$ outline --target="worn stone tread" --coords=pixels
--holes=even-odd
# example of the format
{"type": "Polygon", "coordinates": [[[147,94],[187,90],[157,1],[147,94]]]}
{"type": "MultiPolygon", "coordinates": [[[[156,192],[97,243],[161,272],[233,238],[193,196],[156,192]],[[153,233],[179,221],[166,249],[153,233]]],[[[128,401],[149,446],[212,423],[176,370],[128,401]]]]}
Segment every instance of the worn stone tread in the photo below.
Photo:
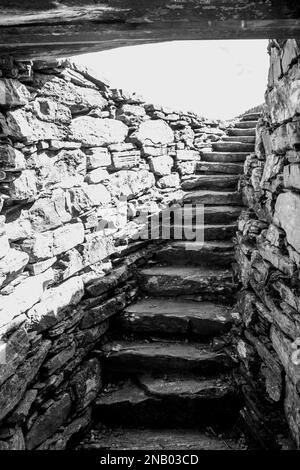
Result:
{"type": "Polygon", "coordinates": [[[196,175],[182,182],[182,189],[187,190],[196,188],[216,190],[214,189],[228,189],[233,190],[237,188],[239,177],[238,175],[196,175]]]}
{"type": "Polygon", "coordinates": [[[256,134],[256,128],[245,129],[243,128],[229,128],[227,131],[229,136],[255,136],[256,134]]]}
{"type": "Polygon", "coordinates": [[[79,447],[80,450],[156,450],[160,451],[165,450],[187,450],[185,451],[200,450],[212,451],[221,450],[236,450],[242,448],[237,442],[225,437],[221,438],[212,437],[208,434],[201,433],[197,430],[159,429],[149,429],[141,428],[133,429],[115,428],[105,433],[102,431],[92,430],[84,441],[79,447]]]}
{"type": "Polygon", "coordinates": [[[240,136],[225,136],[221,139],[225,142],[237,142],[242,143],[255,144],[255,136],[246,136],[242,135],[240,136]]]}
{"type": "Polygon", "coordinates": [[[164,296],[168,294],[173,295],[202,293],[207,292],[216,293],[228,288],[233,288],[233,275],[231,270],[210,267],[160,266],[156,266],[151,268],[147,268],[140,271],[139,275],[141,279],[141,286],[144,291],[164,296]]]}
{"type": "Polygon", "coordinates": [[[236,141],[232,142],[228,142],[222,141],[220,142],[214,142],[212,145],[213,151],[222,152],[253,152],[255,148],[255,145],[251,143],[243,143],[236,141]]]}
{"type": "Polygon", "coordinates": [[[242,206],[243,204],[241,194],[237,191],[227,191],[229,192],[221,191],[197,190],[195,191],[191,191],[185,194],[183,198],[183,203],[195,203],[211,205],[229,205],[242,206]]]}
{"type": "Polygon", "coordinates": [[[223,205],[211,206],[207,205],[200,207],[200,208],[194,205],[185,205],[176,209],[174,221],[179,220],[183,220],[183,216],[186,221],[193,221],[198,219],[198,222],[202,222],[204,216],[204,224],[229,224],[237,220],[242,210],[241,206],[230,206],[223,205]]]}
{"type": "Polygon", "coordinates": [[[196,167],[196,173],[215,174],[215,173],[220,174],[236,174],[238,175],[243,174],[243,168],[244,164],[242,162],[238,163],[211,162],[199,161],[201,162],[197,162],[196,167]]]}
{"type": "Polygon", "coordinates": [[[249,152],[242,151],[240,152],[228,152],[224,151],[218,152],[214,151],[212,152],[202,152],[201,155],[201,161],[208,162],[233,163],[244,162],[246,158],[249,154],[249,152]]]}
{"type": "Polygon", "coordinates": [[[208,373],[217,373],[225,371],[232,367],[232,360],[223,350],[215,351],[208,345],[197,343],[169,342],[153,342],[139,341],[135,340],[134,342],[126,341],[122,341],[109,343],[103,348],[106,356],[105,363],[107,368],[111,371],[115,370],[122,371],[126,370],[126,373],[145,373],[145,371],[159,371],[165,373],[175,371],[187,373],[196,373],[201,375],[208,373]]]}
{"type": "Polygon", "coordinates": [[[232,242],[228,241],[205,241],[204,243],[195,241],[177,241],[172,243],[165,248],[161,249],[156,255],[157,260],[164,263],[184,265],[199,265],[212,264],[216,266],[228,266],[234,261],[234,248],[232,242]]]}
{"type": "Polygon", "coordinates": [[[262,115],[262,113],[260,112],[256,112],[258,113],[252,112],[254,113],[250,113],[244,114],[241,120],[244,121],[258,121],[258,120],[262,115]]]}
{"type": "Polygon", "coordinates": [[[236,123],[234,127],[240,129],[251,129],[256,128],[257,122],[257,120],[252,120],[250,121],[240,121],[236,123]]]}
{"type": "Polygon", "coordinates": [[[230,328],[232,320],[229,307],[211,302],[196,302],[180,300],[166,299],[150,298],[141,300],[134,304],[131,304],[120,316],[118,323],[122,330],[138,333],[145,333],[149,332],[161,335],[168,334],[183,334],[192,333],[201,336],[212,336],[222,333],[230,328]]]}
{"type": "Polygon", "coordinates": [[[226,224],[193,224],[189,224],[185,223],[184,228],[181,223],[179,224],[173,224],[170,231],[170,235],[171,239],[179,240],[192,240],[196,239],[201,242],[200,238],[202,237],[203,241],[216,240],[227,240],[232,238],[235,234],[237,230],[237,223],[226,224]]]}

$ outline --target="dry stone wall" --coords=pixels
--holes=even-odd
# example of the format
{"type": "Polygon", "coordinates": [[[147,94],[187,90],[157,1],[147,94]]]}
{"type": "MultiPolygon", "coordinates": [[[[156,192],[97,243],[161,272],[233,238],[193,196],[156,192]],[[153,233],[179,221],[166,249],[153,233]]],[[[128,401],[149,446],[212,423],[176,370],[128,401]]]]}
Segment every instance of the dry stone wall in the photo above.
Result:
{"type": "Polygon", "coordinates": [[[300,257],[300,118],[300,42],[291,39],[279,42],[273,39],[269,44],[270,67],[264,114],[257,127],[256,150],[245,162],[245,173],[241,182],[245,204],[249,209],[244,211],[239,221],[236,243],[236,255],[239,274],[243,287],[239,300],[243,334],[236,344],[241,362],[240,377],[246,401],[244,416],[250,427],[266,448],[284,447],[285,423],[284,415],[297,446],[300,447],[300,430],[299,363],[298,354],[300,331],[300,288],[299,279],[300,257]]]}
{"type": "Polygon", "coordinates": [[[91,417],[90,406],[102,386],[101,355],[99,351],[109,329],[109,319],[133,300],[137,294],[137,285],[134,274],[135,268],[145,262],[156,249],[154,243],[136,239],[141,215],[156,212],[182,197],[181,184],[193,174],[202,149],[207,148],[224,135],[224,126],[217,122],[209,122],[191,113],[182,113],[144,102],[140,97],[110,87],[104,78],[67,60],[44,62],[15,61],[8,57],[0,59],[0,200],[1,204],[0,229],[0,449],[63,449],[71,439],[89,425],[91,417]]]}

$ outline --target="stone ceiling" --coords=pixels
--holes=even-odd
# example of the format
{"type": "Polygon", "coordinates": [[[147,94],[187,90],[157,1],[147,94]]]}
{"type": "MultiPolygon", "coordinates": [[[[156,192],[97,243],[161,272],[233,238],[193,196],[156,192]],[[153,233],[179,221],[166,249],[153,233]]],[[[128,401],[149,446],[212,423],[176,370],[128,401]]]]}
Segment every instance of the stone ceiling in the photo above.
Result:
{"type": "Polygon", "coordinates": [[[258,1],[238,0],[2,0],[0,7],[0,53],[33,58],[45,58],[51,56],[62,56],[110,49],[124,46],[176,40],[213,39],[295,38],[300,37],[300,5],[298,0],[283,1],[279,0],[262,0],[258,1]]]}

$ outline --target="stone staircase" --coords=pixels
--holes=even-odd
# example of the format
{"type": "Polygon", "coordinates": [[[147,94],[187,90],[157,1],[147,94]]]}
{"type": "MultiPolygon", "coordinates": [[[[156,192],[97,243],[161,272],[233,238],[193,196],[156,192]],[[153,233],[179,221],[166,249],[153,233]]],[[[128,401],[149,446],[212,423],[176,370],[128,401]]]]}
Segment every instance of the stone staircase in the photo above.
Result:
{"type": "Polygon", "coordinates": [[[239,418],[239,410],[242,404],[232,376],[235,363],[232,358],[230,330],[234,319],[233,308],[236,288],[231,267],[234,255],[231,239],[236,229],[236,221],[242,208],[242,201],[237,188],[245,157],[254,150],[255,128],[259,114],[244,115],[228,133],[222,142],[213,143],[211,152],[204,153],[197,167],[197,174],[185,180],[182,186],[186,192],[183,200],[184,204],[197,203],[205,204],[204,217],[204,242],[183,240],[173,240],[160,250],[153,261],[139,271],[138,278],[143,297],[124,311],[114,322],[114,337],[104,348],[104,356],[106,388],[98,397],[95,404],[95,421],[102,425],[91,431],[80,445],[80,449],[211,449],[232,449],[245,448],[245,443],[240,441],[232,432],[239,418]]]}

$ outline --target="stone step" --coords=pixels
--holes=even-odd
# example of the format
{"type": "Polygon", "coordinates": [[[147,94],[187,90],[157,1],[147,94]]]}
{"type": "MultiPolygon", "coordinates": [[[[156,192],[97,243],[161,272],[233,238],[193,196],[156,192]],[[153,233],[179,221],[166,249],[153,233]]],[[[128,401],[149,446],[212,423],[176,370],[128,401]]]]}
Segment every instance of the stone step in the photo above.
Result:
{"type": "Polygon", "coordinates": [[[149,295],[162,296],[195,295],[201,295],[202,300],[210,300],[215,299],[215,296],[229,296],[234,292],[233,271],[214,267],[193,267],[175,266],[156,266],[144,269],[139,272],[140,285],[141,289],[149,295]]]}
{"type": "Polygon", "coordinates": [[[185,194],[183,198],[183,203],[194,203],[212,205],[229,205],[242,206],[243,204],[241,195],[238,191],[230,192],[216,191],[200,190],[196,190],[198,191],[193,191],[185,194]]]}
{"type": "Polygon", "coordinates": [[[125,374],[141,374],[153,372],[160,373],[164,375],[178,372],[182,374],[193,374],[202,375],[220,373],[232,368],[233,364],[232,360],[227,353],[222,350],[214,351],[211,346],[197,343],[190,343],[170,341],[150,342],[136,340],[134,341],[119,341],[106,344],[103,349],[105,355],[104,366],[109,373],[125,374]]]}
{"type": "Polygon", "coordinates": [[[233,128],[229,128],[227,131],[229,136],[256,136],[256,130],[255,128],[245,129],[233,128]]]}
{"type": "Polygon", "coordinates": [[[206,378],[171,376],[156,377],[148,374],[135,377],[135,381],[127,380],[122,383],[114,383],[98,396],[94,405],[94,411],[103,424],[114,425],[119,424],[133,426],[172,426],[180,425],[185,428],[190,428],[195,425],[202,426],[223,420],[237,414],[236,394],[232,383],[228,377],[222,375],[212,378],[206,378]]]}
{"type": "Polygon", "coordinates": [[[248,136],[242,135],[240,136],[225,136],[221,139],[225,142],[237,142],[244,143],[255,144],[255,136],[248,136]]]}
{"type": "MultiPolygon", "coordinates": [[[[173,224],[168,231],[168,235],[170,234],[170,240],[193,240],[197,241],[222,240],[230,240],[236,234],[237,230],[237,223],[224,225],[225,224],[208,224],[200,225],[195,223],[190,224],[184,223],[184,228],[182,223],[178,224],[173,224]]],[[[164,239],[166,239],[166,235],[164,234],[164,239]]]]}
{"type": "Polygon", "coordinates": [[[230,328],[232,321],[230,308],[223,305],[210,302],[198,302],[168,299],[147,298],[130,305],[125,311],[121,313],[116,322],[117,327],[127,332],[140,333],[154,333],[159,335],[187,335],[192,334],[207,337],[211,337],[225,332],[230,328]]]}
{"type": "Polygon", "coordinates": [[[244,114],[242,118],[242,121],[258,121],[258,120],[262,115],[262,113],[261,112],[255,113],[256,112],[252,113],[244,114]]]}
{"type": "Polygon", "coordinates": [[[234,261],[234,248],[232,243],[227,241],[207,241],[203,243],[195,241],[178,241],[169,245],[161,250],[155,255],[158,262],[180,265],[200,265],[204,266],[206,265],[223,266],[221,267],[228,266],[234,261]]]}
{"type": "Polygon", "coordinates": [[[242,208],[241,206],[223,206],[219,205],[215,206],[204,205],[198,208],[196,205],[185,205],[182,207],[178,207],[174,213],[174,218],[173,218],[175,225],[177,225],[176,221],[197,221],[196,216],[198,217],[198,223],[203,221],[202,215],[204,215],[204,224],[229,224],[236,221],[239,216],[241,212],[242,208]]]}
{"type": "Polygon", "coordinates": [[[244,162],[246,158],[249,154],[249,152],[235,152],[237,153],[229,152],[201,152],[201,162],[199,162],[199,164],[203,162],[214,162],[231,163],[244,162]]]}
{"type": "Polygon", "coordinates": [[[236,174],[238,175],[243,174],[243,170],[244,164],[242,163],[232,163],[212,162],[207,162],[201,161],[196,163],[196,173],[215,174],[215,173],[228,174],[236,174]]]}
{"type": "Polygon", "coordinates": [[[254,144],[243,143],[237,142],[213,142],[212,147],[213,151],[222,152],[252,152],[256,149],[254,144]]]}
{"type": "Polygon", "coordinates": [[[238,122],[233,126],[237,129],[255,129],[257,124],[257,120],[253,120],[249,121],[240,121],[238,122]]]}
{"type": "Polygon", "coordinates": [[[182,182],[182,189],[187,190],[196,188],[217,190],[220,189],[228,189],[232,190],[237,189],[239,179],[239,175],[196,175],[198,176],[193,176],[186,180],[182,182]]]}
{"type": "Polygon", "coordinates": [[[237,450],[243,449],[239,443],[225,436],[217,437],[209,435],[209,433],[203,433],[198,430],[188,429],[145,429],[144,427],[135,429],[129,428],[121,428],[117,427],[116,429],[104,430],[92,430],[77,448],[79,450],[117,451],[124,450],[122,451],[135,450],[148,451],[155,450],[159,451],[170,450],[198,451],[237,450]]]}

